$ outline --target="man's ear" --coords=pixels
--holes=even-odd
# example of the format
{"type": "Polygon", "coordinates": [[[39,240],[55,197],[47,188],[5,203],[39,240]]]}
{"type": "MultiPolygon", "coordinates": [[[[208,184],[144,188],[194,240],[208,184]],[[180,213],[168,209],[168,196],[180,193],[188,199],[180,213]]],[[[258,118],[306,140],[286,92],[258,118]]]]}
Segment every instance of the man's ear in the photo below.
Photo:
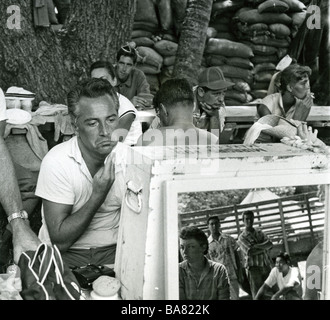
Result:
{"type": "Polygon", "coordinates": [[[292,93],[293,88],[292,87],[290,84],[287,84],[286,88],[288,92],[292,93]]]}
{"type": "Polygon", "coordinates": [[[197,94],[201,97],[203,97],[205,94],[205,92],[203,88],[202,87],[198,87],[197,90],[197,94]]]}

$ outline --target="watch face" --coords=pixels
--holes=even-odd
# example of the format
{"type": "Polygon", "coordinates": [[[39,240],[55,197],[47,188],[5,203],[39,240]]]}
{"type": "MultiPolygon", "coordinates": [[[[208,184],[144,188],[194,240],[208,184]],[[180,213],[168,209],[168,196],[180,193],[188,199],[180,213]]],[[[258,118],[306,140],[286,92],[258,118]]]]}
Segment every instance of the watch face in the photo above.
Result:
{"type": "Polygon", "coordinates": [[[21,217],[24,219],[28,219],[28,215],[26,211],[25,210],[21,210],[20,213],[21,213],[21,217]]]}

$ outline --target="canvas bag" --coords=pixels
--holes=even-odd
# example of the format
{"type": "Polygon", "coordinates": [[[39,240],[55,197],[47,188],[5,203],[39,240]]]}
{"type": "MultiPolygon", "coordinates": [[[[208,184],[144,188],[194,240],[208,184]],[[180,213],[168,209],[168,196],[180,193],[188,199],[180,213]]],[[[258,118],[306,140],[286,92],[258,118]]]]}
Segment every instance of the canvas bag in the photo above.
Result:
{"type": "Polygon", "coordinates": [[[21,271],[22,289],[20,293],[24,300],[78,300],[83,299],[81,293],[81,289],[77,280],[68,266],[64,264],[60,252],[56,246],[49,246],[44,243],[41,243],[36,251],[31,251],[23,252],[19,260],[18,265],[21,271]]]}

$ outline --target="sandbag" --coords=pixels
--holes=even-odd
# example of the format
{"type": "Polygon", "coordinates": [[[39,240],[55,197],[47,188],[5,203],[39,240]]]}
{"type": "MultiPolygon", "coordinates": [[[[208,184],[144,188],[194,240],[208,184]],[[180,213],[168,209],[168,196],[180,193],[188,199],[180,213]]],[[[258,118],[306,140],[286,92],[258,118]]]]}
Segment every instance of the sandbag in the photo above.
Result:
{"type": "Polygon", "coordinates": [[[236,91],[243,92],[249,92],[251,91],[251,87],[250,86],[247,82],[240,80],[238,80],[232,88],[236,90],[236,91]]]}
{"type": "Polygon", "coordinates": [[[288,11],[289,7],[285,2],[278,0],[268,0],[258,5],[258,12],[261,13],[271,12],[274,13],[283,13],[287,11],[288,11]]]}
{"type": "Polygon", "coordinates": [[[172,78],[173,71],[173,67],[171,66],[167,67],[163,67],[159,76],[160,85],[161,85],[168,80],[172,78]]]}
{"type": "Polygon", "coordinates": [[[290,13],[291,12],[300,12],[306,10],[306,7],[304,3],[298,0],[281,0],[284,2],[288,5],[290,13]]]}
{"type": "Polygon", "coordinates": [[[173,42],[178,43],[178,38],[173,34],[165,33],[164,35],[163,33],[162,40],[168,40],[173,42]]]}
{"type": "Polygon", "coordinates": [[[155,4],[153,0],[137,0],[136,3],[136,10],[134,18],[135,23],[136,22],[144,22],[149,23],[155,26],[158,26],[159,22],[158,21],[155,4]]]}
{"type": "Polygon", "coordinates": [[[251,62],[255,65],[267,62],[272,63],[273,63],[277,64],[279,60],[278,56],[275,54],[267,56],[255,55],[255,56],[251,58],[251,62]]]}
{"type": "Polygon", "coordinates": [[[275,72],[266,71],[262,71],[257,73],[254,75],[254,80],[258,82],[270,82],[274,73],[275,72]]]}
{"type": "Polygon", "coordinates": [[[220,20],[221,21],[210,22],[209,27],[215,28],[218,32],[229,32],[230,30],[229,24],[228,23],[224,23],[220,20]]]}
{"type": "Polygon", "coordinates": [[[247,58],[235,57],[227,57],[226,65],[227,64],[232,66],[241,67],[239,68],[249,69],[249,70],[253,69],[253,65],[251,61],[247,58]]]}
{"type": "Polygon", "coordinates": [[[174,22],[173,21],[172,11],[171,4],[171,0],[158,0],[157,3],[157,7],[161,30],[165,31],[170,30],[173,26],[174,22]]]}
{"type": "Polygon", "coordinates": [[[273,24],[270,24],[269,27],[270,32],[272,32],[275,36],[277,38],[284,38],[290,36],[291,32],[290,28],[287,26],[283,24],[277,23],[273,24]]]}
{"type": "Polygon", "coordinates": [[[135,30],[132,30],[131,36],[132,40],[134,38],[145,37],[149,37],[149,38],[151,37],[153,33],[149,31],[137,29],[133,29],[135,30]]]}
{"type": "Polygon", "coordinates": [[[212,53],[231,57],[235,56],[244,58],[248,58],[253,57],[253,52],[250,47],[242,43],[238,42],[236,42],[224,39],[222,39],[212,38],[208,40],[205,50],[206,53],[212,53]]]}
{"type": "Polygon", "coordinates": [[[225,99],[230,99],[238,101],[241,103],[246,103],[247,101],[247,94],[245,92],[241,92],[236,90],[227,90],[225,95],[225,99]]]}
{"type": "Polygon", "coordinates": [[[262,35],[258,36],[255,36],[250,38],[250,41],[255,44],[260,45],[270,46],[278,48],[285,48],[289,47],[290,43],[287,38],[283,39],[278,39],[270,37],[266,35],[262,35]]]}
{"type": "Polygon", "coordinates": [[[139,46],[146,47],[153,47],[155,42],[150,38],[148,37],[139,37],[137,38],[132,38],[131,40],[135,42],[136,46],[137,47],[141,47],[139,46]]]}
{"type": "Polygon", "coordinates": [[[251,70],[241,68],[228,65],[222,65],[221,68],[225,77],[238,78],[242,79],[248,83],[252,83],[251,82],[253,79],[253,75],[251,70]]]}
{"type": "Polygon", "coordinates": [[[277,55],[279,60],[281,60],[287,53],[288,55],[288,48],[278,48],[277,51],[277,55]]]}
{"type": "Polygon", "coordinates": [[[306,11],[301,11],[303,12],[296,12],[291,14],[292,21],[292,25],[295,26],[297,26],[299,28],[303,23],[306,17],[307,13],[306,11]]]}
{"type": "Polygon", "coordinates": [[[156,42],[154,46],[155,50],[163,56],[171,56],[176,55],[177,50],[178,48],[178,44],[174,42],[167,40],[163,40],[156,42]]]}
{"type": "Polygon", "coordinates": [[[173,56],[168,56],[164,57],[163,61],[163,65],[166,66],[171,66],[175,64],[176,55],[175,57],[175,55],[173,56]]]}
{"type": "Polygon", "coordinates": [[[141,57],[142,57],[142,62],[141,60],[140,64],[148,64],[153,66],[156,67],[157,70],[161,68],[163,64],[163,57],[157,52],[153,49],[154,48],[139,46],[141,47],[137,47],[136,49],[141,57]]]}
{"type": "Polygon", "coordinates": [[[247,42],[243,42],[251,48],[255,56],[256,55],[262,55],[266,56],[270,55],[277,54],[278,48],[270,46],[263,45],[259,45],[247,42]]]}
{"type": "Polygon", "coordinates": [[[291,17],[284,13],[262,13],[262,14],[258,12],[258,9],[251,9],[253,10],[245,11],[241,12],[238,17],[241,22],[250,23],[248,24],[261,23],[269,24],[278,23],[282,23],[286,25],[291,25],[292,21],[291,17]]]}
{"type": "Polygon", "coordinates": [[[266,71],[275,71],[276,69],[276,65],[273,63],[269,62],[266,62],[262,63],[254,65],[253,72],[255,74],[259,72],[266,71]]]}
{"type": "Polygon", "coordinates": [[[160,73],[161,71],[161,67],[157,68],[158,67],[149,64],[143,63],[145,64],[137,63],[136,68],[142,71],[146,74],[148,74],[155,75],[160,73]]]}
{"type": "Polygon", "coordinates": [[[251,91],[251,95],[252,95],[254,99],[263,99],[266,95],[267,97],[267,90],[253,90],[251,91]]]}
{"type": "Polygon", "coordinates": [[[206,55],[205,57],[207,65],[210,66],[220,66],[226,64],[227,60],[227,57],[220,55],[206,55]]]}
{"type": "Polygon", "coordinates": [[[213,27],[208,27],[207,30],[206,35],[207,33],[207,39],[211,38],[215,38],[217,34],[217,30],[213,27]]]}

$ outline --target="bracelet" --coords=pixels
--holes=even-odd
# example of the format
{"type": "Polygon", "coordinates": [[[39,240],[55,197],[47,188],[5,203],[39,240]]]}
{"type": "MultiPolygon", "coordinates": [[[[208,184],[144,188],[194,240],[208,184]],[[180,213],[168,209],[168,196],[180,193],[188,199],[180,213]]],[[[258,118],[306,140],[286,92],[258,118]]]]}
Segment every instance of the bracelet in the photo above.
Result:
{"type": "Polygon", "coordinates": [[[28,219],[28,215],[26,211],[25,210],[21,210],[18,212],[13,213],[7,217],[8,223],[9,223],[14,219],[20,218],[22,219],[26,219],[26,220],[28,219]]]}

